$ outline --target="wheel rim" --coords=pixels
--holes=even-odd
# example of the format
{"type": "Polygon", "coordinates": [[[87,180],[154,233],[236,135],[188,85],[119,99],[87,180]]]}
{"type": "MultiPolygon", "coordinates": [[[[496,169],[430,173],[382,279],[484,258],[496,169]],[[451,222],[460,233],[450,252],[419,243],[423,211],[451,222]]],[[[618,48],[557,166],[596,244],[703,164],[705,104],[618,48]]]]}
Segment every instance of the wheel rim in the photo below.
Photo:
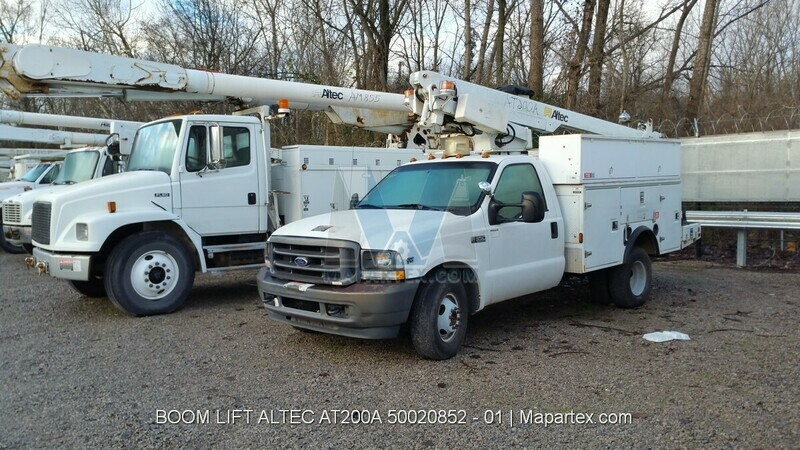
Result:
{"type": "Polygon", "coordinates": [[[634,296],[639,296],[644,292],[647,282],[647,278],[646,269],[643,262],[639,261],[635,261],[632,265],[631,269],[630,286],[631,291],[634,296]]]}
{"type": "Polygon", "coordinates": [[[438,333],[443,342],[447,342],[452,340],[461,324],[461,313],[456,299],[454,295],[450,293],[440,300],[438,307],[438,316],[437,323],[438,333]]]}
{"type": "Polygon", "coordinates": [[[174,289],[179,277],[179,272],[177,263],[173,256],[163,251],[149,251],[138,257],[134,263],[131,272],[131,282],[134,289],[138,295],[146,299],[153,300],[158,300],[170,294],[174,289]]]}

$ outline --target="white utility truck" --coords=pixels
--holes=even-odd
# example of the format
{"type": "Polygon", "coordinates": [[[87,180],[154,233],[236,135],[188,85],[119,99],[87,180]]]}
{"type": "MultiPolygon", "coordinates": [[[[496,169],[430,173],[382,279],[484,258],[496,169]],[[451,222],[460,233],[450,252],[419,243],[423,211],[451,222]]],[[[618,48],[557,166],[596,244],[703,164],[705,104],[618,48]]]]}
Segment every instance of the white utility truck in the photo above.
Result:
{"type": "Polygon", "coordinates": [[[699,226],[682,224],[679,144],[645,128],[634,129],[553,107],[533,100],[423,71],[409,76],[413,89],[405,93],[410,108],[417,116],[418,137],[444,152],[441,158],[414,162],[395,169],[351,209],[299,220],[277,230],[269,237],[265,263],[258,277],[259,292],[271,318],[301,329],[362,338],[392,338],[407,323],[416,350],[425,357],[442,360],[456,355],[464,340],[469,316],[491,304],[555,287],[565,273],[590,275],[595,299],[625,307],[642,306],[651,288],[651,257],[675,251],[699,237],[699,226]],[[537,158],[526,153],[534,149],[535,133],[553,133],[562,129],[594,134],[540,136],[537,158]]]}
{"type": "MultiPolygon", "coordinates": [[[[253,116],[183,115],[151,122],[138,129],[125,173],[92,180],[43,197],[33,205],[32,230],[35,265],[40,272],[71,281],[76,289],[89,295],[107,294],[115,305],[129,313],[141,315],[171,312],[180,307],[188,296],[196,271],[208,272],[261,266],[267,235],[287,221],[332,210],[347,209],[354,194],[363,194],[394,167],[422,153],[418,150],[396,148],[380,149],[300,146],[271,150],[269,124],[253,116]]],[[[173,65],[51,47],[0,45],[7,73],[0,72],[0,86],[9,96],[66,95],[118,95],[130,99],[171,99],[176,97],[194,99],[250,98],[259,103],[278,99],[278,117],[295,108],[320,109],[350,125],[388,132],[401,132],[408,127],[408,111],[402,95],[253,78],[181,68],[173,65]],[[383,110],[368,117],[362,113],[373,109],[383,110]]]]}
{"type": "Polygon", "coordinates": [[[19,253],[20,247],[29,253],[32,251],[31,236],[31,217],[33,203],[41,196],[50,190],[120,171],[122,159],[129,154],[134,132],[142,123],[97,118],[0,110],[0,122],[7,124],[22,125],[33,125],[64,128],[76,128],[106,131],[110,134],[75,133],[60,130],[13,127],[4,128],[9,134],[0,133],[0,138],[59,145],[67,147],[77,144],[96,145],[71,151],[61,156],[63,163],[59,172],[47,189],[39,189],[20,193],[4,199],[0,211],[0,239],[4,239],[12,252],[19,253]],[[95,146],[113,140],[110,146],[95,146]]]}

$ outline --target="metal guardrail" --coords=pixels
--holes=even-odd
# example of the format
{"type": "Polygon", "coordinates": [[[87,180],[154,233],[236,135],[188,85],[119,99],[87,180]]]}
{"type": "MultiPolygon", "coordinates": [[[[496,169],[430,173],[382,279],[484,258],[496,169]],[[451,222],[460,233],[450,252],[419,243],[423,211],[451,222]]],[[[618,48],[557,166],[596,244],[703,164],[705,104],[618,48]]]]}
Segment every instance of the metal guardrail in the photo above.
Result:
{"type": "Polygon", "coordinates": [[[747,229],[768,229],[791,230],[800,230],[800,213],[758,212],[751,212],[746,211],[686,211],[686,218],[688,222],[698,223],[703,227],[738,228],[737,239],[737,266],[746,267],[747,229]]]}

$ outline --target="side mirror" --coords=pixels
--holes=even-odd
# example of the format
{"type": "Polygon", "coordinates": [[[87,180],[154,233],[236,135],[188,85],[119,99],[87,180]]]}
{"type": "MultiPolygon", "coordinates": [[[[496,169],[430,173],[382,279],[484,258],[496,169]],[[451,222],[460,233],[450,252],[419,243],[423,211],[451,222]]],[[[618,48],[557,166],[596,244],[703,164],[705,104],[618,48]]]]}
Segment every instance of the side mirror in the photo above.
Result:
{"type": "Polygon", "coordinates": [[[545,204],[541,194],[537,192],[528,191],[521,194],[522,218],[523,222],[528,223],[536,223],[544,220],[545,210],[545,204]]]}
{"type": "Polygon", "coordinates": [[[118,133],[113,133],[108,136],[105,143],[107,150],[108,154],[112,156],[112,157],[120,155],[120,138],[118,133]]]}
{"type": "Polygon", "coordinates": [[[358,193],[353,193],[355,194],[352,194],[349,205],[349,209],[355,209],[359,202],[359,197],[358,193]]]}
{"type": "Polygon", "coordinates": [[[492,192],[491,191],[491,185],[489,182],[485,181],[480,181],[478,184],[479,189],[485,194],[489,196],[491,196],[492,192]]]}
{"type": "Polygon", "coordinates": [[[223,169],[225,165],[224,146],[223,141],[222,128],[217,124],[209,126],[210,145],[208,162],[211,169],[223,169]]]}

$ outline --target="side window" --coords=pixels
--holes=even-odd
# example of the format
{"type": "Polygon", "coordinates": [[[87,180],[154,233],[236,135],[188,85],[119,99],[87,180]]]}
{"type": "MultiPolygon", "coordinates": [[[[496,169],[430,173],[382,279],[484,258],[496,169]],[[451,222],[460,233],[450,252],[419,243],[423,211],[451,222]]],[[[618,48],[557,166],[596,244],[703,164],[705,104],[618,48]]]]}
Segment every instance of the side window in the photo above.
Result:
{"type": "MultiPolygon", "coordinates": [[[[529,164],[517,164],[506,167],[501,176],[494,194],[494,199],[500,203],[509,204],[520,204],[522,193],[527,191],[538,192],[544,201],[544,193],[539,178],[533,165],[529,164]]],[[[521,207],[517,206],[511,206],[500,209],[497,216],[502,219],[515,219],[521,216],[521,207]]]]}
{"type": "Polygon", "coordinates": [[[244,127],[223,127],[223,143],[226,168],[236,167],[249,165],[251,160],[250,137],[249,129],[244,127]]]}
{"type": "Polygon", "coordinates": [[[116,168],[117,166],[111,157],[106,157],[106,159],[104,163],[101,175],[102,177],[116,173],[116,168]]]}
{"type": "Polygon", "coordinates": [[[191,127],[189,133],[186,157],[186,170],[190,172],[195,172],[201,170],[207,166],[207,129],[205,125],[196,125],[191,127]]]}
{"type": "Polygon", "coordinates": [[[39,184],[50,184],[55,180],[57,176],[60,171],[60,165],[53,165],[51,169],[42,179],[39,184]]]}

